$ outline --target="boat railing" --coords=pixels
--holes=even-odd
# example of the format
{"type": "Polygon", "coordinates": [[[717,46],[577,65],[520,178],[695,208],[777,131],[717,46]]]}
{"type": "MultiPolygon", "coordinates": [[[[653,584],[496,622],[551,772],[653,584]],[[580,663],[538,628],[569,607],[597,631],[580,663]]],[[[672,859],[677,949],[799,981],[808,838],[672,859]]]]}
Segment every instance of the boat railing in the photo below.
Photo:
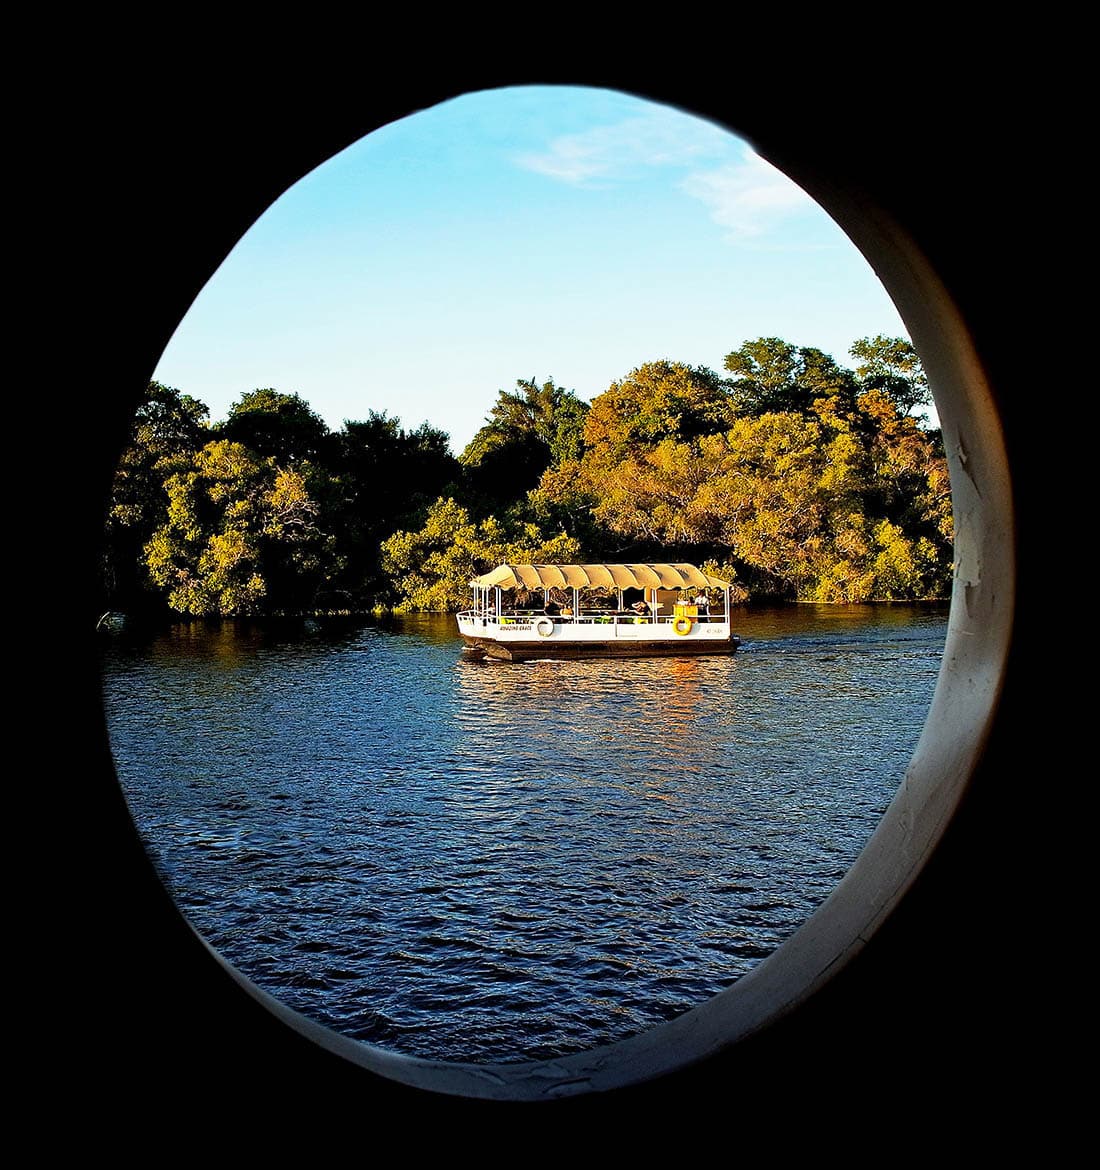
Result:
{"type": "MultiPolygon", "coordinates": [[[[570,625],[598,624],[651,625],[670,624],[677,620],[677,614],[642,615],[617,613],[613,614],[548,615],[541,611],[525,612],[498,615],[492,612],[469,610],[457,614],[459,619],[478,620],[493,625],[507,626],[513,624],[531,622],[545,617],[557,624],[570,625]]],[[[691,620],[705,623],[722,623],[728,620],[724,613],[699,614],[691,620]]]]}

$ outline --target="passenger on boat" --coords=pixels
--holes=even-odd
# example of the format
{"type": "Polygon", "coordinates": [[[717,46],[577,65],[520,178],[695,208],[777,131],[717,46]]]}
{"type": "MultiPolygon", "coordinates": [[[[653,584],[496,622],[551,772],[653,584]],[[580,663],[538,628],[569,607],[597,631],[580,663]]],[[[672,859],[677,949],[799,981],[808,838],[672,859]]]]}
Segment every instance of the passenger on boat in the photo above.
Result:
{"type": "Polygon", "coordinates": [[[693,600],[693,604],[697,607],[698,615],[701,620],[707,620],[709,615],[709,600],[705,591],[700,590],[693,600]]]}
{"type": "Polygon", "coordinates": [[[644,600],[640,600],[633,603],[630,608],[637,614],[643,616],[649,613],[649,607],[644,600]]]}
{"type": "Polygon", "coordinates": [[[549,599],[546,603],[544,609],[544,615],[552,617],[561,615],[561,607],[553,599],[549,599]]]}

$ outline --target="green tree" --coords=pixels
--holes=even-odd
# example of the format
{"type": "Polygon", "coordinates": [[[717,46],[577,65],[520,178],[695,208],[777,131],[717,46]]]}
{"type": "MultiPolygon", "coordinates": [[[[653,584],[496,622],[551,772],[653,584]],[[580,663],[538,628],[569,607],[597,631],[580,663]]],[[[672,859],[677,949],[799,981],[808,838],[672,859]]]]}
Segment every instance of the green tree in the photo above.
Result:
{"type": "Polygon", "coordinates": [[[308,492],[306,471],[299,468],[280,468],[270,459],[264,459],[240,443],[217,438],[197,451],[189,466],[170,475],[165,482],[167,501],[166,517],[144,547],[149,579],[164,591],[170,608],[182,614],[235,616],[272,610],[304,608],[334,568],[333,541],[318,526],[319,507],[308,492]]]}
{"type": "Polygon", "coordinates": [[[500,511],[515,505],[536,485],[545,470],[579,454],[588,407],[575,393],[556,386],[551,378],[540,385],[533,379],[518,380],[516,391],[500,391],[488,418],[461,454],[466,492],[471,504],[483,511],[500,511]]]}
{"type": "Polygon", "coordinates": [[[129,610],[148,608],[156,596],[148,590],[142,550],[160,523],[164,511],[166,479],[189,466],[195,454],[209,436],[207,407],[197,400],[156,382],[150,382],[132,421],[129,439],[114,476],[111,501],[105,528],[103,564],[103,606],[129,610]]]}
{"type": "Polygon", "coordinates": [[[724,366],[733,376],[730,383],[738,414],[754,415],[776,412],[810,412],[816,399],[839,398],[847,409],[853,405],[858,386],[852,374],[838,366],[833,359],[816,348],[795,346],[779,338],[765,337],[743,343],[741,347],[726,356],[724,366]]]}
{"type": "Polygon", "coordinates": [[[918,407],[931,405],[932,400],[926,376],[915,349],[908,340],[877,335],[873,338],[863,338],[853,344],[848,353],[857,360],[856,373],[863,391],[874,390],[886,395],[902,414],[909,414],[918,407]]]}
{"type": "Polygon", "coordinates": [[[563,533],[547,539],[534,524],[509,526],[492,517],[478,522],[455,499],[440,499],[433,505],[422,528],[415,532],[399,531],[382,545],[383,568],[392,576],[399,598],[398,611],[448,612],[460,609],[471,603],[469,581],[500,563],[569,563],[578,560],[580,549],[576,541],[563,533]]]}
{"type": "Polygon", "coordinates": [[[287,394],[271,388],[262,388],[243,393],[238,402],[232,406],[226,419],[217,429],[220,436],[232,442],[240,443],[264,458],[272,458],[282,467],[305,461],[315,465],[330,466],[336,454],[335,443],[326,424],[297,393],[287,394]]]}
{"type": "Polygon", "coordinates": [[[399,529],[422,525],[431,504],[459,478],[459,464],[450,452],[448,435],[425,422],[414,430],[405,430],[398,419],[372,411],[364,421],[347,421],[339,435],[338,500],[333,516],[345,562],[335,588],[351,603],[365,607],[388,599],[389,587],[381,567],[381,543],[399,529]]]}

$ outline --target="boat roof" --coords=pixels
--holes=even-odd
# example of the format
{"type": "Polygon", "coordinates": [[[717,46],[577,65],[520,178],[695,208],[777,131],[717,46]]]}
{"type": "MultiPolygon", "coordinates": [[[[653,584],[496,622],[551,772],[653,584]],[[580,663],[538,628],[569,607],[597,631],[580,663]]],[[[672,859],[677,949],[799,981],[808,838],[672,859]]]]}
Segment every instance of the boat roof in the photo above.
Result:
{"type": "Polygon", "coordinates": [[[471,585],[483,588],[548,588],[552,587],[653,588],[677,589],[706,587],[725,589],[729,583],[705,573],[694,565],[686,563],[666,564],[516,564],[506,563],[471,581],[471,585]]]}

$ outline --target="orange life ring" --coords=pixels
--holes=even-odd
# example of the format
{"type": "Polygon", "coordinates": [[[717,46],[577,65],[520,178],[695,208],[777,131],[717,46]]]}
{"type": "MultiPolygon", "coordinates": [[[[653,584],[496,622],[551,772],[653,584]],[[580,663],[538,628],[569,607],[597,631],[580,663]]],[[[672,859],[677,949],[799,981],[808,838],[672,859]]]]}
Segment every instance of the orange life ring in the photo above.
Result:
{"type": "Polygon", "coordinates": [[[689,634],[692,628],[693,624],[692,620],[685,616],[681,616],[674,619],[672,626],[674,631],[677,635],[682,636],[689,634]]]}

